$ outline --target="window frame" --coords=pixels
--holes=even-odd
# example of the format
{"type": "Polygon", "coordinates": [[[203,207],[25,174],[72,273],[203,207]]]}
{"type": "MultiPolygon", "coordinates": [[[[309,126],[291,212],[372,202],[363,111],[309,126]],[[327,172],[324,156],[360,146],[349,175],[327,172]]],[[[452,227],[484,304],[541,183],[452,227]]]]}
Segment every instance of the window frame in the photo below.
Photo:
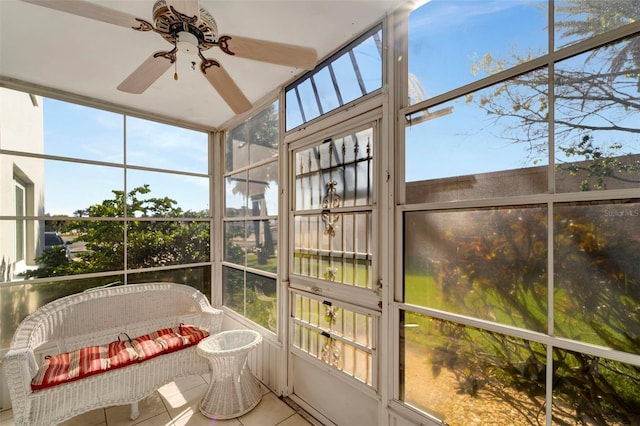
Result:
{"type": "MultiPolygon", "coordinates": [[[[248,266],[246,252],[243,252],[243,264],[236,263],[225,259],[225,231],[227,224],[236,223],[242,223],[245,229],[254,221],[271,223],[275,221],[277,230],[281,225],[280,220],[281,201],[280,197],[282,181],[280,152],[282,143],[282,107],[282,103],[279,99],[275,99],[270,102],[265,102],[262,108],[258,108],[248,117],[226,130],[220,133],[222,159],[220,163],[220,183],[221,189],[220,204],[220,229],[218,234],[220,238],[220,277],[224,278],[223,270],[227,269],[242,273],[244,290],[243,313],[224,305],[224,295],[225,285],[223,281],[219,291],[220,303],[226,314],[253,327],[258,327],[269,335],[277,339],[282,329],[281,306],[282,292],[280,288],[280,262],[276,256],[276,272],[255,268],[248,266]],[[228,156],[226,151],[229,134],[236,128],[246,125],[268,108],[273,108],[278,117],[277,129],[278,133],[278,145],[276,149],[277,154],[271,157],[263,158],[251,163],[250,159],[244,164],[234,169],[227,164],[228,156]],[[269,212],[265,215],[252,216],[249,210],[249,196],[245,196],[244,215],[234,216],[228,216],[226,201],[226,189],[227,179],[232,175],[244,174],[248,181],[251,171],[267,166],[273,166],[277,173],[276,181],[278,184],[277,211],[269,212]],[[254,321],[247,316],[246,301],[247,278],[249,274],[268,279],[275,280],[275,308],[276,318],[275,330],[270,329],[254,321]]],[[[283,249],[279,246],[281,239],[279,230],[274,242],[279,252],[283,249]]],[[[246,141],[249,147],[250,142],[246,141]]]]}
{"type": "Polygon", "coordinates": [[[381,87],[368,91],[364,88],[360,73],[356,68],[358,67],[357,62],[354,58],[354,49],[358,47],[370,37],[375,39],[378,35],[378,33],[382,33],[378,42],[382,51],[384,45],[383,41],[384,35],[383,26],[380,22],[355,39],[351,40],[348,44],[338,50],[316,65],[313,71],[304,74],[300,77],[284,87],[283,92],[283,97],[286,111],[287,96],[290,91],[295,91],[295,96],[297,103],[296,112],[300,112],[302,121],[301,123],[291,127],[286,123],[286,113],[284,116],[284,126],[286,133],[297,131],[318,122],[323,121],[326,117],[337,114],[355,103],[360,103],[364,100],[374,98],[382,92],[382,87],[385,81],[384,62],[384,53],[381,51],[380,65],[380,81],[381,87]],[[341,98],[339,84],[333,71],[331,65],[337,60],[345,55],[349,55],[353,65],[360,88],[362,92],[362,96],[346,101],[341,98]],[[315,83],[313,78],[326,69],[329,69],[339,105],[327,111],[323,110],[315,83]],[[311,84],[314,91],[315,98],[319,112],[317,116],[308,119],[305,117],[297,87],[308,81],[311,84]]]}
{"type": "MultiPolygon", "coordinates": [[[[26,262],[27,250],[27,223],[24,219],[16,218],[16,225],[15,255],[14,258],[16,263],[22,262],[26,262]]],[[[16,217],[27,216],[27,186],[18,177],[14,176],[13,184],[14,192],[14,198],[16,203],[15,208],[16,217]],[[18,198],[19,191],[21,194],[20,201],[18,198]]]]}
{"type": "MultiPolygon", "coordinates": [[[[636,22],[558,49],[553,49],[554,19],[553,1],[549,4],[549,23],[550,44],[549,53],[501,72],[408,106],[408,70],[405,62],[396,64],[392,72],[398,73],[403,91],[399,104],[396,135],[398,142],[398,154],[396,166],[397,185],[396,189],[395,266],[392,311],[392,336],[393,346],[399,349],[393,353],[393,383],[390,401],[395,409],[418,421],[422,421],[427,418],[434,422],[440,421],[427,413],[406,403],[401,399],[402,387],[402,351],[401,322],[404,312],[410,312],[510,336],[524,339],[547,345],[547,364],[551,365],[553,347],[640,366],[640,355],[628,353],[554,336],[553,284],[554,268],[553,225],[554,205],[566,202],[587,202],[638,198],[640,193],[638,188],[588,192],[554,193],[554,115],[550,113],[548,180],[548,193],[485,199],[468,199],[455,201],[407,204],[404,177],[406,149],[405,138],[406,117],[432,109],[437,110],[440,105],[491,86],[516,76],[544,67],[549,67],[549,84],[554,87],[553,65],[564,59],[571,58],[634,35],[640,35],[640,23],[636,22]],[[410,212],[484,208],[540,204],[547,205],[548,225],[547,251],[548,289],[548,331],[543,333],[520,329],[487,321],[405,303],[403,298],[404,274],[403,268],[404,224],[404,214],[410,212]]],[[[546,421],[551,424],[551,386],[553,378],[552,369],[548,368],[546,379],[547,388],[546,421]]],[[[402,24],[397,26],[396,35],[402,40],[404,31],[408,40],[408,10],[400,12],[396,17],[402,24]]],[[[398,47],[397,57],[407,56],[408,45],[398,47]]],[[[549,91],[549,104],[554,105],[553,89],[549,91]]]]}
{"type": "MultiPolygon", "coordinates": [[[[43,248],[44,226],[46,221],[68,221],[110,223],[123,228],[122,267],[96,272],[85,272],[62,275],[15,279],[0,283],[0,292],[24,291],[27,295],[32,292],[41,296],[28,304],[16,307],[14,312],[7,312],[11,317],[7,323],[7,327],[14,327],[9,322],[18,321],[44,304],[56,298],[97,286],[108,285],[124,285],[132,283],[155,281],[172,282],[181,281],[197,288],[212,300],[212,286],[214,266],[214,255],[213,235],[215,231],[211,205],[208,195],[206,213],[192,216],[174,215],[170,217],[159,217],[151,214],[147,217],[121,216],[80,217],[60,214],[47,214],[35,198],[38,186],[44,188],[45,181],[44,172],[45,162],[50,161],[87,167],[107,167],[122,175],[122,185],[111,189],[125,191],[125,172],[129,170],[163,173],[168,176],[207,179],[207,193],[212,193],[214,184],[212,163],[213,155],[212,145],[213,135],[210,129],[190,127],[151,115],[135,117],[145,120],[198,133],[200,143],[207,151],[206,160],[208,164],[206,173],[127,165],[125,158],[116,163],[70,156],[46,154],[44,146],[37,153],[32,149],[21,150],[0,148],[2,160],[14,163],[13,180],[10,173],[6,178],[7,189],[11,184],[12,205],[16,198],[16,181],[24,188],[25,212],[19,217],[14,209],[0,218],[4,225],[15,228],[18,221],[23,221],[27,240],[26,248],[27,263],[39,256],[38,244],[43,248]],[[208,227],[210,237],[199,241],[209,245],[208,250],[198,252],[207,259],[197,258],[133,267],[128,264],[126,259],[129,248],[124,233],[124,224],[136,222],[147,225],[155,223],[170,223],[175,226],[190,224],[203,224],[208,227]],[[35,162],[41,175],[29,176],[18,167],[23,162],[35,162]]],[[[66,96],[42,89],[44,98],[98,111],[114,113],[126,124],[127,117],[134,117],[126,112],[115,111],[97,102],[89,103],[70,95],[66,96]]],[[[125,124],[116,143],[126,149],[126,128],[125,124]]],[[[34,99],[22,86],[16,89],[20,95],[34,99]]],[[[66,184],[77,177],[64,175],[61,180],[66,184]]],[[[30,264],[16,271],[20,273],[33,269],[30,264]]],[[[162,188],[153,188],[153,196],[161,192],[162,188]]],[[[16,244],[12,244],[8,249],[15,252],[16,244]]],[[[7,332],[10,339],[12,330],[3,330],[3,335],[7,332]]],[[[43,126],[44,117],[33,118],[43,120],[38,125],[43,126]]]]}

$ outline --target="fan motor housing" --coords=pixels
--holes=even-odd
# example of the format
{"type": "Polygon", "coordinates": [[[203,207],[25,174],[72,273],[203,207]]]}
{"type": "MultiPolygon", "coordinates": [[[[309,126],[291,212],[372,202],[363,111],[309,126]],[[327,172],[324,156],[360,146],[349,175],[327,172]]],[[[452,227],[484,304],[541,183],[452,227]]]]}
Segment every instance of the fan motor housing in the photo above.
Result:
{"type": "Polygon", "coordinates": [[[180,41],[178,34],[182,32],[188,32],[197,38],[198,43],[197,45],[200,50],[208,50],[216,41],[218,34],[216,22],[209,12],[202,8],[200,8],[198,17],[187,17],[184,15],[180,16],[173,13],[165,0],[159,0],[154,4],[153,11],[153,19],[155,27],[165,40],[174,45],[180,41]]]}

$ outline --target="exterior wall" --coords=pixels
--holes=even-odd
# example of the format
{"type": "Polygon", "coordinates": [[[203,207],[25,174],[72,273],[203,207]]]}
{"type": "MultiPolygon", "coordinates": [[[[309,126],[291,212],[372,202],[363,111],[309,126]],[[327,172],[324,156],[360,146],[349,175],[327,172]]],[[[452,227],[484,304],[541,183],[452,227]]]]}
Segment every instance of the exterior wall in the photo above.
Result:
{"type": "MultiPolygon", "coordinates": [[[[41,97],[30,96],[26,93],[0,88],[0,150],[23,150],[36,153],[42,153],[44,149],[43,116],[43,101],[41,97]]],[[[2,155],[0,159],[0,216],[13,216],[16,212],[16,202],[14,177],[18,177],[26,188],[26,213],[31,216],[43,215],[44,162],[40,159],[2,155]]],[[[17,263],[15,259],[16,224],[14,220],[0,220],[0,286],[4,285],[30,265],[35,264],[35,258],[39,252],[40,242],[38,221],[26,221],[27,240],[26,245],[26,259],[17,263]]],[[[9,393],[2,373],[0,370],[0,410],[10,408],[9,393]]],[[[28,293],[28,288],[22,286],[12,291],[6,288],[2,295],[21,293],[28,293]]],[[[6,351],[0,349],[0,359],[6,351]]]]}
{"type": "MultiPolygon", "coordinates": [[[[21,92],[0,88],[0,150],[19,150],[42,154],[44,150],[43,115],[43,101],[41,97],[32,96],[21,92]]],[[[44,214],[44,161],[40,159],[2,155],[0,159],[0,216],[11,216],[16,214],[16,202],[14,178],[19,178],[26,188],[26,213],[30,216],[38,216],[44,214]]],[[[0,222],[0,282],[11,281],[14,276],[35,263],[35,258],[39,253],[40,240],[39,224],[35,221],[26,221],[27,240],[25,261],[16,262],[15,244],[16,238],[16,226],[13,220],[1,221],[0,222]]]]}
{"type": "MultiPolygon", "coordinates": [[[[516,194],[540,194],[547,193],[547,180],[548,166],[533,167],[470,175],[410,182],[406,183],[406,198],[408,204],[412,204],[432,202],[443,202],[480,197],[501,197],[516,194]]],[[[565,170],[556,170],[556,193],[574,192],[579,187],[581,181],[588,178],[588,174],[585,170],[593,163],[591,161],[570,163],[583,170],[573,174],[565,170]]],[[[632,189],[638,186],[634,181],[613,180],[607,180],[609,189],[632,189]]],[[[614,157],[622,162],[631,164],[640,161],[640,155],[628,155],[624,157],[614,157]]]]}

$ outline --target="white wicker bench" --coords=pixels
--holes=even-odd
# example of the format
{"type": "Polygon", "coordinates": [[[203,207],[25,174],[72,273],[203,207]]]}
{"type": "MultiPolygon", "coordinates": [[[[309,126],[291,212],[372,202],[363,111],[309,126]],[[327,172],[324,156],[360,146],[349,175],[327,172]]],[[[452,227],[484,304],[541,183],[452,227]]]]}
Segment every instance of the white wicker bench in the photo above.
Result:
{"type": "Polygon", "coordinates": [[[69,352],[90,346],[107,344],[124,333],[131,337],[144,335],[168,327],[178,327],[181,323],[194,325],[213,334],[219,332],[222,322],[222,311],[212,307],[204,295],[193,287],[177,284],[155,283],[129,285],[95,290],[64,297],[42,307],[25,319],[17,329],[8,352],[2,362],[10,393],[16,425],[52,425],[94,409],[117,405],[132,404],[132,419],[138,416],[137,403],[165,384],[181,376],[206,373],[210,370],[207,360],[198,355],[195,345],[122,367],[33,392],[31,382],[38,369],[36,354],[42,346],[55,348],[49,354],[69,352]]]}

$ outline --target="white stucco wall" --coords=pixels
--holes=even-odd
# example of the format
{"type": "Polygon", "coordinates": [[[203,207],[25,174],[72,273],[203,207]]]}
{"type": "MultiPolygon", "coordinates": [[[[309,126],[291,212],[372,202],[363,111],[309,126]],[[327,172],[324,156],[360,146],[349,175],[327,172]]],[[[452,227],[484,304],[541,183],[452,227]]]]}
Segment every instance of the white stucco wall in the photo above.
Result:
{"type": "MultiPolygon", "coordinates": [[[[26,93],[0,88],[0,149],[43,154],[44,150],[43,111],[43,97],[33,96],[26,93]]],[[[16,212],[16,203],[14,177],[18,176],[27,187],[26,202],[27,216],[43,215],[44,179],[44,160],[33,158],[8,155],[3,151],[0,155],[0,216],[14,216],[16,212]]],[[[16,220],[0,220],[0,282],[11,280],[12,275],[20,272],[29,265],[33,265],[38,251],[40,234],[38,221],[26,221],[27,236],[25,261],[16,264],[15,256],[16,220]]]]}

